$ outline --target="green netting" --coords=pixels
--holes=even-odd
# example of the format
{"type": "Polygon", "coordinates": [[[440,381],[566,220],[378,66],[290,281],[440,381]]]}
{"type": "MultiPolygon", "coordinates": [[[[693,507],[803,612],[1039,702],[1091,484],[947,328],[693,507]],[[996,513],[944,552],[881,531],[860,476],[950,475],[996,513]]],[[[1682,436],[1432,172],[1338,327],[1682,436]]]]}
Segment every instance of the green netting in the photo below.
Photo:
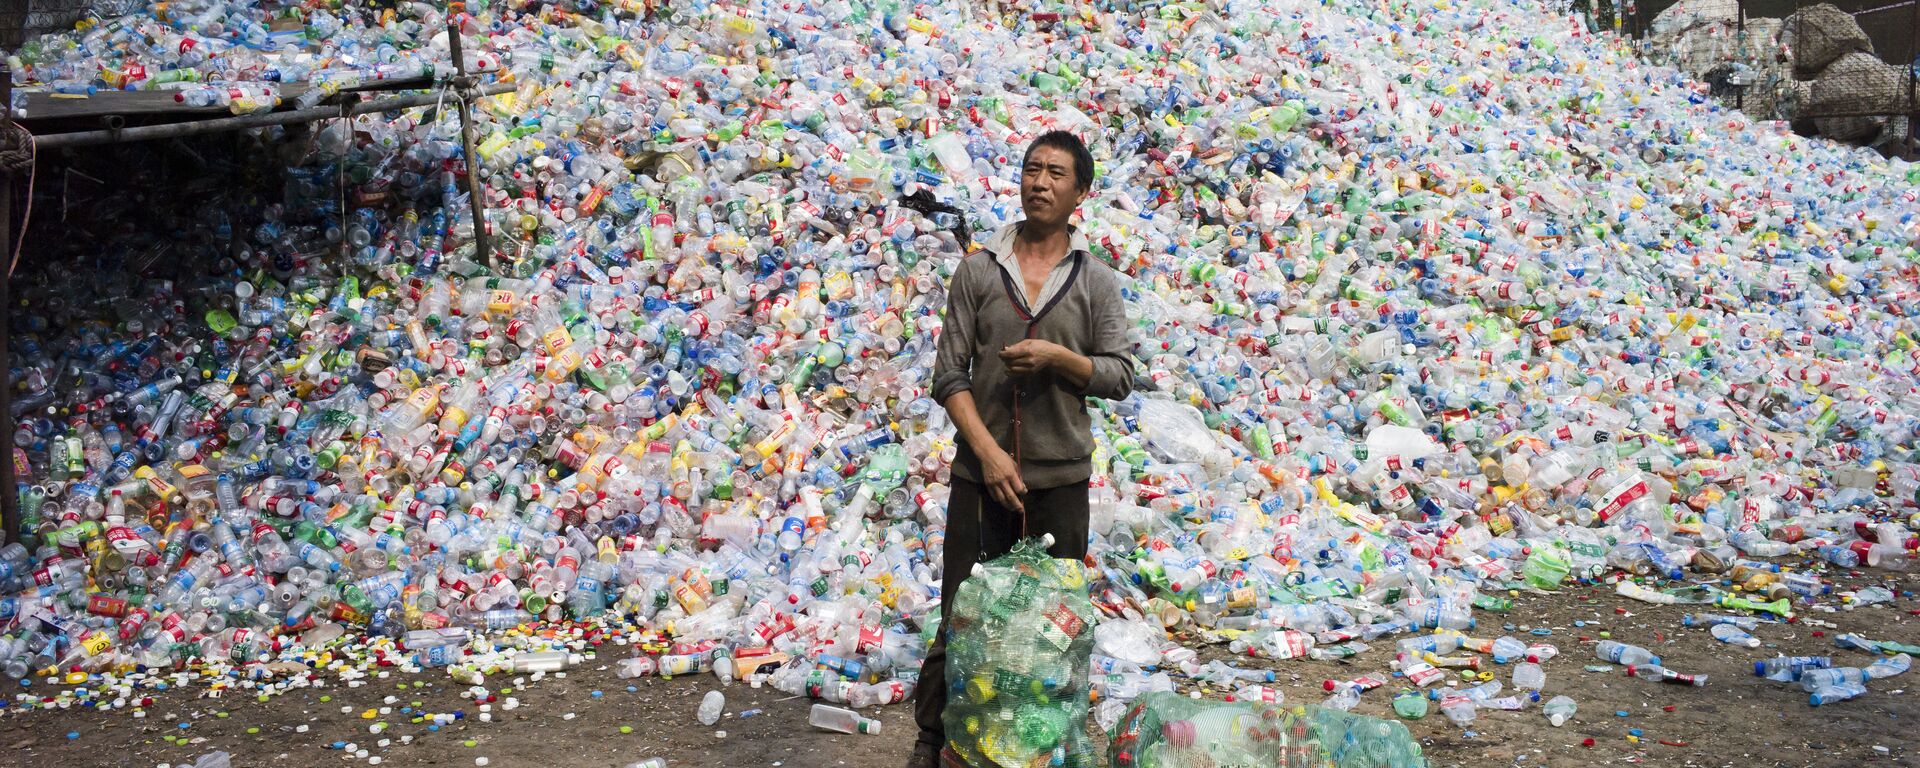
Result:
{"type": "Polygon", "coordinates": [[[950,749],[973,766],[1095,766],[1096,761],[1087,732],[1088,671],[1097,614],[1088,597],[1085,573],[1079,561],[1052,559],[1039,539],[1019,542],[1010,553],[983,565],[958,588],[948,621],[947,676],[950,688],[944,721],[950,749]]]}
{"type": "Polygon", "coordinates": [[[1172,692],[1147,693],[1135,702],[1112,733],[1109,752],[1114,768],[1407,768],[1427,765],[1421,749],[1404,724],[1320,707],[1194,699],[1172,692]]]}

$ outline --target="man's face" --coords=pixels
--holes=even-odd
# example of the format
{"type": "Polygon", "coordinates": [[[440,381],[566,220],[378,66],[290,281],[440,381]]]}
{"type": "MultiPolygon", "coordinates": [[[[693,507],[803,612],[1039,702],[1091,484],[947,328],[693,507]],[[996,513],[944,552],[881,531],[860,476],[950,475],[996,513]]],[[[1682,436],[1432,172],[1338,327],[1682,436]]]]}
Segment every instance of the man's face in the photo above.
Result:
{"type": "Polygon", "coordinates": [[[1029,153],[1022,171],[1021,194],[1023,209],[1027,219],[1046,224],[1064,224],[1084,198],[1085,190],[1080,189],[1075,178],[1074,158],[1068,151],[1051,146],[1040,146],[1029,153]]]}

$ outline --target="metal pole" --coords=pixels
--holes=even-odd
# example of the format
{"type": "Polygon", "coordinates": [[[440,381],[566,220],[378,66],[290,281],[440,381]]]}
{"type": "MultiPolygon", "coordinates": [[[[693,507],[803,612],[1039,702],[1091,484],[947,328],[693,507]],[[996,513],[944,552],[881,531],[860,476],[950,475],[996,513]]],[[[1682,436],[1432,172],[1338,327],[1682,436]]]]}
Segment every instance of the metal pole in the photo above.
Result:
{"type": "MultiPolygon", "coordinates": [[[[0,526],[4,526],[4,534],[0,538],[7,543],[19,542],[22,538],[20,514],[18,506],[19,492],[12,451],[16,426],[11,411],[12,380],[9,375],[5,381],[0,381],[0,436],[4,436],[9,453],[0,463],[0,526]]],[[[11,372],[10,324],[13,307],[10,288],[12,263],[11,210],[11,173],[0,172],[0,253],[6,269],[0,272],[0,371],[11,372]]],[[[0,65],[0,104],[11,104],[11,70],[0,65]]],[[[12,127],[11,114],[0,114],[0,131],[9,131],[12,127]]]]}
{"type": "MultiPolygon", "coordinates": [[[[38,136],[37,145],[40,150],[170,138],[281,125],[313,122],[341,117],[340,107],[328,106],[212,120],[137,127],[117,130],[99,130],[38,136]]],[[[347,109],[348,116],[390,111],[432,105],[441,100],[438,93],[427,93],[362,102],[347,109]]],[[[493,95],[513,90],[512,84],[494,83],[478,88],[479,95],[493,95]]]]}
{"type": "Polygon", "coordinates": [[[1910,157],[1920,157],[1920,88],[1916,84],[1916,80],[1920,80],[1920,1],[1911,4],[1909,46],[1907,52],[1908,60],[1906,64],[1908,75],[1908,123],[1907,152],[1910,157]]]}
{"type": "Polygon", "coordinates": [[[466,185],[471,207],[477,259],[480,264],[492,265],[488,240],[483,187],[479,178],[481,172],[476,157],[471,106],[474,96],[473,79],[466,73],[459,19],[465,13],[464,2],[454,2],[449,5],[447,24],[450,51],[457,74],[454,83],[460,96],[459,103],[464,159],[466,168],[466,185]]]}

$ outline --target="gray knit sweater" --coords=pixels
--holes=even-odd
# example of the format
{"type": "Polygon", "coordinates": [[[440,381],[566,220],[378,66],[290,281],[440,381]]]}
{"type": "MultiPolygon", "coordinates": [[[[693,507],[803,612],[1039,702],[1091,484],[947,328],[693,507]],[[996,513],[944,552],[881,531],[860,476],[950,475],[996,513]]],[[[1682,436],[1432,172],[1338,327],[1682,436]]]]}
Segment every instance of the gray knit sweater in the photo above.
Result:
{"type": "MultiPolygon", "coordinates": [[[[997,262],[996,254],[1010,251],[1017,224],[994,233],[986,250],[964,257],[950,280],[945,320],[938,343],[933,386],[934,399],[943,404],[955,393],[971,390],[980,417],[997,444],[1019,459],[1022,479],[1029,488],[1049,488],[1084,481],[1091,475],[1092,440],[1085,398],[1125,399],[1132,390],[1133,368],[1119,274],[1089,254],[1084,237],[1074,231],[1067,260],[1071,263],[1066,283],[1029,314],[1018,275],[1011,274],[997,262]],[[1001,350],[1027,338],[1045,339],[1090,358],[1093,372],[1088,386],[1082,391],[1051,371],[1021,378],[1010,375],[998,354],[1001,350]]],[[[962,437],[953,470],[954,476],[979,483],[983,476],[979,459],[962,437]]]]}

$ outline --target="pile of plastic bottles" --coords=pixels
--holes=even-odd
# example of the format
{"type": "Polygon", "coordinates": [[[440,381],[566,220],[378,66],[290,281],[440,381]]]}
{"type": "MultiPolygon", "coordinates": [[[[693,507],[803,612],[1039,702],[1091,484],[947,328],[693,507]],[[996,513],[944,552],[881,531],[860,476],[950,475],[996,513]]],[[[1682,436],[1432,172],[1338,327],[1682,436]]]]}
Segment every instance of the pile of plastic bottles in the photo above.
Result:
{"type": "MultiPolygon", "coordinates": [[[[1142,386],[1097,412],[1092,597],[1102,611],[1094,687],[1122,699],[1167,684],[1146,667],[1193,660],[1165,630],[1199,629],[1267,658],[1348,655],[1387,635],[1468,629],[1508,585],[1544,589],[1617,571],[1657,580],[1805,551],[1844,567],[1905,564],[1920,467],[1914,460],[1919,168],[1749,122],[1670,69],[1642,66],[1612,38],[1533,0],[1415,0],[1360,6],[1281,2],[1035,2],[994,5],[830,2],[472,3],[456,22],[472,67],[518,89],[477,103],[477,166],[465,166],[454,110],[424,109],[321,123],[309,138],[264,131],[245,186],[196,189],[191,209],[97,203],[70,236],[31,238],[11,352],[24,545],[0,549],[0,658],[8,675],[177,667],[199,657],[246,664],[325,626],[374,635],[616,617],[670,637],[632,672],[729,675],[761,658],[798,659],[770,674],[783,689],[862,707],[904,699],[934,622],[952,430],[926,386],[960,223],[980,234],[1018,218],[1018,157],[1040,131],[1063,127],[1089,139],[1100,167],[1080,224],[1096,253],[1123,271],[1142,386]],[[482,189],[491,255],[476,250],[465,179],[482,189]],[[922,216],[898,201],[922,190],[962,212],[922,216]],[[149,278],[161,256],[192,279],[149,278]]],[[[333,8],[175,0],[24,46],[13,69],[19,86],[81,95],[89,88],[376,78],[386,66],[442,72],[448,20],[427,3],[333,8]]]]}
{"type": "MultiPolygon", "coordinates": [[[[1884,679],[1903,674],[1911,668],[1912,656],[1902,653],[1895,656],[1881,658],[1864,667],[1833,667],[1831,656],[1778,656],[1754,663],[1755,674],[1777,682],[1790,683],[1797,682],[1808,695],[1809,704],[1816,707],[1857,698],[1867,692],[1865,685],[1868,680],[1884,679]]],[[[1856,650],[1873,650],[1857,646],[1856,650]]]]}

